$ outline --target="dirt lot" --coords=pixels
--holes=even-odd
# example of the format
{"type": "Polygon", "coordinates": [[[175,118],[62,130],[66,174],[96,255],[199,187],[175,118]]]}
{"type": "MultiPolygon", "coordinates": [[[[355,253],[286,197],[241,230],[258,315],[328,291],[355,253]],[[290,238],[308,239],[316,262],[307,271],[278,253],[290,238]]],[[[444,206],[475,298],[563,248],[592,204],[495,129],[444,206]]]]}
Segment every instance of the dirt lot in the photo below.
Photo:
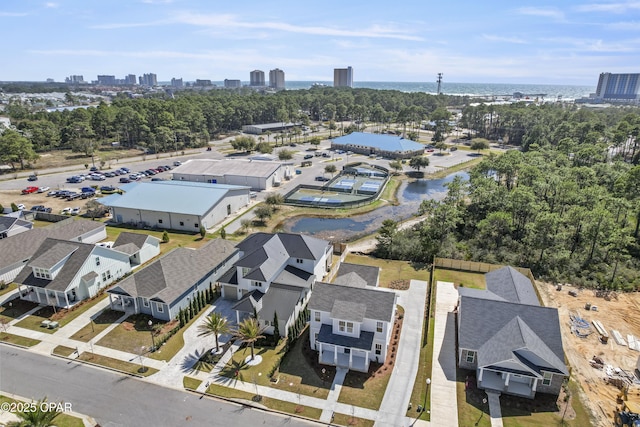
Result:
{"type": "Polygon", "coordinates": [[[68,207],[80,207],[83,214],[85,212],[84,205],[91,199],[77,199],[73,201],[66,201],[66,200],[54,197],[47,197],[46,193],[37,193],[22,195],[19,190],[0,190],[0,205],[6,208],[10,207],[12,203],[18,204],[23,203],[27,210],[34,206],[41,205],[52,208],[52,213],[59,214],[62,209],[68,207]]]}
{"type": "MultiPolygon", "coordinates": [[[[583,400],[586,406],[590,407],[597,421],[597,425],[612,426],[614,413],[617,406],[616,397],[620,391],[614,386],[607,383],[604,370],[593,368],[589,362],[594,356],[600,357],[605,363],[633,374],[640,352],[632,350],[625,346],[618,345],[613,338],[611,330],[618,330],[626,341],[628,333],[640,338],[640,293],[614,294],[608,300],[596,296],[593,290],[582,290],[564,285],[560,292],[554,286],[538,282],[537,285],[545,305],[558,308],[563,336],[564,349],[572,370],[572,377],[579,382],[586,395],[583,400]],[[585,338],[581,338],[571,333],[569,313],[577,313],[591,325],[592,334],[585,338]],[[608,344],[602,344],[591,322],[598,319],[603,324],[609,335],[608,344]],[[586,302],[597,306],[597,311],[585,311],[586,302]],[[569,295],[569,291],[578,292],[576,297],[569,295]]],[[[640,402],[640,386],[632,385],[629,390],[630,400],[640,402]]]]}

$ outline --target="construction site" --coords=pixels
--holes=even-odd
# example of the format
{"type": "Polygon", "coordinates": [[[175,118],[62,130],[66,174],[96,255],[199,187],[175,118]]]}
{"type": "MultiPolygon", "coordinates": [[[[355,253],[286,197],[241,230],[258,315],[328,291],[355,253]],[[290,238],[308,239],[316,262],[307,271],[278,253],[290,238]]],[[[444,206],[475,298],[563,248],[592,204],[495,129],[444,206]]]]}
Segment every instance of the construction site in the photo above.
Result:
{"type": "Polygon", "coordinates": [[[637,370],[640,353],[640,295],[636,293],[620,293],[577,288],[569,285],[555,285],[538,282],[537,286],[544,304],[558,309],[566,357],[571,369],[571,377],[579,383],[584,393],[581,399],[593,414],[596,426],[612,426],[618,415],[617,425],[633,426],[634,413],[640,412],[640,381],[637,370]],[[631,421],[623,419],[631,412],[631,421]]]}

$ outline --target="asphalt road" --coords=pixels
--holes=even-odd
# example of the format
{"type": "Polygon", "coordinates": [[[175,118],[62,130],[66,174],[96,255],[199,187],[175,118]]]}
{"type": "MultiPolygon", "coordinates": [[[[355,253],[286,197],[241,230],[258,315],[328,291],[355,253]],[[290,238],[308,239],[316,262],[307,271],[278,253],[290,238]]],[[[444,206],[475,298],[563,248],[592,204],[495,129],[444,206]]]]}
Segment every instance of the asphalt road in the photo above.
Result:
{"type": "Polygon", "coordinates": [[[240,427],[257,425],[276,426],[312,426],[318,424],[226,402],[197,396],[193,394],[159,386],[131,377],[61,359],[34,354],[18,348],[0,345],[0,390],[36,400],[46,396],[49,401],[70,403],[73,411],[91,416],[103,427],[128,426],[210,426],[240,427]]]}

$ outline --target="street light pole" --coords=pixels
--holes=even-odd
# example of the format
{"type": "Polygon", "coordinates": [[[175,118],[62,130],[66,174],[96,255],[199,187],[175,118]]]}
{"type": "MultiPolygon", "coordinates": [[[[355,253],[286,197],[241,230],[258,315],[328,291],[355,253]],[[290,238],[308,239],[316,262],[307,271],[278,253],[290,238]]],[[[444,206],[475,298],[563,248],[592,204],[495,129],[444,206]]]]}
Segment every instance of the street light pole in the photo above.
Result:
{"type": "Polygon", "coordinates": [[[432,379],[428,378],[426,380],[426,388],[424,402],[423,407],[423,411],[426,411],[426,403],[429,392],[430,384],[431,384],[431,380],[432,379]]]}
{"type": "Polygon", "coordinates": [[[154,351],[156,346],[155,345],[155,341],[153,328],[153,324],[152,320],[149,320],[148,323],[149,329],[150,327],[150,332],[152,340],[152,346],[151,350],[154,351]]]}

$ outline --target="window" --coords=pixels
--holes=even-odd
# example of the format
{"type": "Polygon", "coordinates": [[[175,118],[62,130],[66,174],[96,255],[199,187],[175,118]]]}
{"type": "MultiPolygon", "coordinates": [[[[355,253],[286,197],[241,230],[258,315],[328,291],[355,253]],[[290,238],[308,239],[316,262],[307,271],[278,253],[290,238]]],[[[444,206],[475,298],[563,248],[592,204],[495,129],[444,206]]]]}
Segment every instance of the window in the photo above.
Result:
{"type": "Polygon", "coordinates": [[[107,272],[103,272],[102,275],[102,280],[103,282],[107,280],[106,273],[107,272]]]}
{"type": "Polygon", "coordinates": [[[315,319],[316,322],[320,322],[321,320],[321,313],[319,311],[315,311],[314,313],[315,319]]]}
{"type": "Polygon", "coordinates": [[[339,321],[339,331],[342,332],[353,333],[353,323],[351,322],[339,321]]]}
{"type": "Polygon", "coordinates": [[[376,343],[375,346],[375,354],[377,355],[381,355],[382,349],[382,344],[376,343]]]}
{"type": "Polygon", "coordinates": [[[262,287],[262,282],[254,281],[252,281],[252,286],[257,287],[262,287]]]}
{"type": "Polygon", "coordinates": [[[164,222],[162,221],[164,220],[160,219],[159,218],[158,223],[162,224],[164,222]]]}
{"type": "Polygon", "coordinates": [[[230,215],[231,213],[231,206],[229,203],[227,206],[227,215],[230,215]]]}
{"type": "Polygon", "coordinates": [[[544,374],[542,384],[543,386],[547,386],[551,385],[553,374],[548,372],[544,372],[544,374]]]}
{"type": "Polygon", "coordinates": [[[344,350],[344,354],[350,354],[350,348],[345,348],[344,350]]]}
{"type": "Polygon", "coordinates": [[[377,323],[376,330],[378,333],[382,333],[383,331],[383,322],[379,321],[377,323]]]}
{"type": "Polygon", "coordinates": [[[149,307],[149,300],[147,299],[143,299],[143,306],[145,307],[149,307]]]}
{"type": "Polygon", "coordinates": [[[476,352],[474,351],[467,351],[466,360],[467,363],[475,363],[476,352]]]}
{"type": "Polygon", "coordinates": [[[303,263],[303,259],[297,258],[296,261],[296,263],[301,264],[303,263]]]}
{"type": "Polygon", "coordinates": [[[195,228],[199,228],[199,224],[197,223],[195,223],[194,226],[195,228]]]}
{"type": "Polygon", "coordinates": [[[156,307],[158,312],[163,312],[164,310],[163,305],[161,304],[156,303],[156,307]]]}
{"type": "Polygon", "coordinates": [[[99,266],[100,264],[100,259],[101,258],[97,257],[95,258],[96,266],[99,266]]]}
{"type": "Polygon", "coordinates": [[[179,226],[184,226],[184,222],[182,221],[181,220],[179,224],[181,225],[179,226]]]}

